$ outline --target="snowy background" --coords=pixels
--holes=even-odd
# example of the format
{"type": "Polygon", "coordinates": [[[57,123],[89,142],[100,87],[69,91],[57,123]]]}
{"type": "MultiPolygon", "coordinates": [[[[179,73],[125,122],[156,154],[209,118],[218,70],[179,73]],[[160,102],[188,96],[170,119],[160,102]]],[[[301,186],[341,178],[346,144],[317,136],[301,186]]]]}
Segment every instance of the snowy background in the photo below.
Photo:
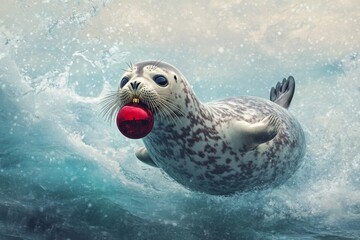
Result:
{"type": "Polygon", "coordinates": [[[0,239],[259,239],[360,239],[360,5],[356,0],[326,1],[243,1],[239,0],[221,1],[139,1],[92,0],[84,1],[59,0],[55,1],[4,0],[0,4],[0,239]],[[303,166],[284,186],[266,191],[228,197],[216,197],[188,191],[158,170],[145,165],[135,159],[133,151],[143,143],[122,137],[115,125],[109,125],[100,117],[97,103],[106,89],[115,89],[127,62],[134,62],[161,59],[177,67],[188,79],[200,99],[205,102],[231,96],[252,95],[268,98],[270,87],[290,74],[296,78],[297,87],[290,111],[297,117],[306,132],[307,152],[303,166]]]}

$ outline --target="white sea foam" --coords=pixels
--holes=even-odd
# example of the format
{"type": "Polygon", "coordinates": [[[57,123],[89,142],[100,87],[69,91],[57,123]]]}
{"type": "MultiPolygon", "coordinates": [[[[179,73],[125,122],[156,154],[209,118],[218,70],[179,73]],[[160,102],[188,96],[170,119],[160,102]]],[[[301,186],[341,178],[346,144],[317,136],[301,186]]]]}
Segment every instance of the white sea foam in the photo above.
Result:
{"type": "MultiPolygon", "coordinates": [[[[120,4],[114,1],[68,2],[29,1],[11,3],[1,2],[0,7],[0,96],[3,101],[1,107],[0,188],[13,190],[0,201],[0,207],[4,199],[15,199],[21,206],[32,205],[26,197],[37,191],[62,194],[62,184],[70,191],[77,190],[70,202],[83,198],[109,199],[116,209],[122,209],[151,223],[156,223],[192,236],[211,239],[232,238],[242,235],[261,238],[283,233],[285,237],[291,237],[291,231],[303,234],[308,231],[321,235],[360,236],[353,226],[359,224],[360,214],[360,136],[360,86],[359,5],[351,1],[316,3],[308,1],[285,3],[230,1],[211,1],[206,5],[190,1],[183,1],[175,4],[163,0],[162,5],[141,1],[120,4]],[[143,143],[126,139],[119,132],[114,124],[110,125],[101,119],[97,104],[107,88],[116,89],[119,77],[127,61],[163,58],[180,69],[189,80],[200,99],[207,101],[218,98],[248,94],[267,97],[270,87],[287,75],[293,74],[298,85],[290,111],[298,118],[307,134],[307,152],[304,164],[288,182],[278,188],[258,193],[240,194],[228,197],[215,197],[189,191],[176,183],[158,169],[152,168],[136,160],[133,152],[143,143]],[[32,189],[20,188],[19,184],[12,185],[19,179],[32,189]],[[75,188],[76,177],[83,178],[75,188]]],[[[44,197],[45,205],[57,204],[56,200],[44,197]]],[[[85,203],[95,209],[94,203],[85,203]]],[[[72,206],[75,212],[81,206],[72,206]]]]}

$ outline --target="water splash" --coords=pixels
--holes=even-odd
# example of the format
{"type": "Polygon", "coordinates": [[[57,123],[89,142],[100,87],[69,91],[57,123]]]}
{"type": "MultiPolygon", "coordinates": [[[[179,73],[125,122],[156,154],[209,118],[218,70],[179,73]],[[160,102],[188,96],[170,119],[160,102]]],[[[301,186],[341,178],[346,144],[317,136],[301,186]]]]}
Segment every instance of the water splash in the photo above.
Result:
{"type": "MultiPolygon", "coordinates": [[[[290,69],[297,74],[297,89],[291,112],[296,115],[306,131],[308,150],[304,164],[294,176],[283,186],[272,190],[228,197],[215,197],[186,190],[159,170],[146,166],[135,159],[133,151],[143,143],[124,139],[116,129],[104,122],[98,112],[97,103],[107,87],[115,88],[125,61],[145,57],[159,58],[153,51],[122,39],[93,36],[91,25],[98,26],[100,17],[108,10],[109,1],[65,2],[52,3],[44,1],[33,4],[23,1],[15,4],[0,18],[0,122],[0,236],[29,238],[116,239],[120,236],[130,239],[154,239],[160,236],[164,239],[260,239],[317,238],[336,237],[359,238],[360,201],[359,176],[359,124],[360,106],[357,101],[360,94],[358,77],[360,73],[358,53],[336,55],[336,60],[326,59],[326,53],[302,67],[293,63],[314,57],[307,52],[295,51],[298,55],[293,59],[284,55],[276,55],[274,50],[262,52],[260,45],[250,45],[252,53],[242,52],[246,57],[241,72],[230,64],[238,64],[239,53],[229,51],[229,46],[214,46],[221,64],[214,64],[206,55],[188,63],[188,57],[196,55],[185,46],[174,47],[171,53],[157,45],[156,50],[174,60],[188,76],[200,98],[208,100],[208,88],[212,88],[216,97],[237,95],[246,93],[265,96],[276,79],[268,74],[281,76],[290,69]],[[259,70],[261,78],[256,81],[252,74],[255,62],[262,63],[254,70],[259,70]],[[230,79],[225,83],[219,83],[219,73],[226,73],[221,79],[230,79]],[[21,17],[33,11],[33,18],[21,17]],[[210,64],[198,65],[206,60],[210,64]]],[[[282,37],[290,36],[293,29],[282,20],[271,33],[271,28],[265,30],[275,39],[259,36],[258,44],[269,47],[280,36],[271,34],[281,26],[282,37]]],[[[287,41],[287,49],[297,49],[297,42],[287,41]]],[[[226,11],[236,11],[236,4],[231,4],[226,11]]],[[[117,32],[113,29],[106,27],[108,32],[117,32]]],[[[204,45],[195,41],[194,46],[204,45]]]]}

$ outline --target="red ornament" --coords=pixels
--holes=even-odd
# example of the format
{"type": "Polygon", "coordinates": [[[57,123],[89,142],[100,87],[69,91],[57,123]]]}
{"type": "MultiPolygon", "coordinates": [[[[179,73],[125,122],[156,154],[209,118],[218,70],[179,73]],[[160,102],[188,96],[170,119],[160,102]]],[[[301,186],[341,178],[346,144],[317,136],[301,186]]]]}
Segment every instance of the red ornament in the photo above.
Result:
{"type": "Polygon", "coordinates": [[[137,139],[145,137],[152,129],[154,122],[153,114],[146,106],[140,103],[129,103],[119,110],[116,121],[118,128],[123,135],[129,138],[133,139],[137,139]]]}

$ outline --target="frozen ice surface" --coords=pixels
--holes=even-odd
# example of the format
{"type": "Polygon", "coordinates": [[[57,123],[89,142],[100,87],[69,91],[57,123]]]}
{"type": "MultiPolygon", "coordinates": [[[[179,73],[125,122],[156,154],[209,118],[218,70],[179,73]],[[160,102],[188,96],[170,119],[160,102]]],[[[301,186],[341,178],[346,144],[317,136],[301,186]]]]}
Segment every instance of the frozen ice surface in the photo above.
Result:
{"type": "Polygon", "coordinates": [[[360,55],[360,5],[355,1],[328,2],[298,1],[285,2],[239,1],[124,1],[1,1],[0,9],[0,239],[328,239],[360,239],[360,233],[360,55]],[[290,111],[297,116],[305,130],[308,144],[304,165],[285,185],[272,190],[228,197],[216,197],[188,191],[157,169],[146,166],[135,159],[134,151],[142,142],[124,139],[114,125],[109,125],[101,118],[97,104],[105,89],[116,88],[126,62],[135,62],[149,59],[163,59],[179,68],[191,83],[199,98],[204,101],[239,95],[253,95],[268,98],[270,88],[278,81],[291,74],[297,80],[297,87],[290,111]]]}

